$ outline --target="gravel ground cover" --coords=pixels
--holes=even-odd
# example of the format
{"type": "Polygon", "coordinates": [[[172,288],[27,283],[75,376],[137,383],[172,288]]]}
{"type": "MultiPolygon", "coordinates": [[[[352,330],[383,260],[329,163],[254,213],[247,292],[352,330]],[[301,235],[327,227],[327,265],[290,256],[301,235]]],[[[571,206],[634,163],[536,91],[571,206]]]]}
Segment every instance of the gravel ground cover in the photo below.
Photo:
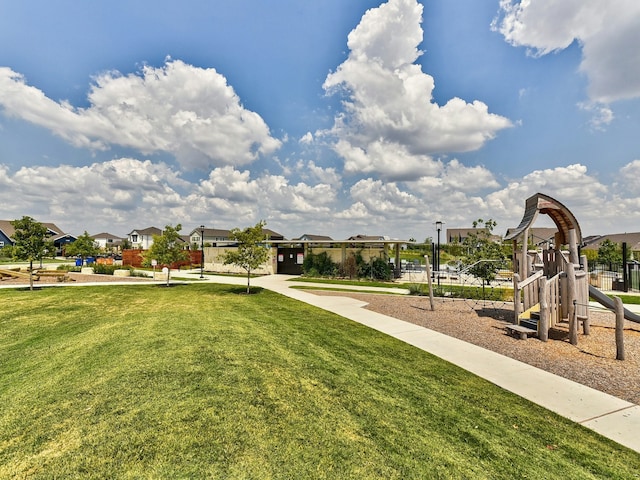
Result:
{"type": "MultiPolygon", "coordinates": [[[[112,275],[92,274],[82,274],[73,272],[69,272],[69,280],[64,281],[67,283],[93,283],[116,282],[147,282],[153,280],[150,278],[136,277],[117,277],[112,275]]],[[[2,277],[0,280],[0,286],[19,285],[29,286],[29,279],[2,277]]],[[[39,281],[34,281],[34,287],[36,287],[48,284],[65,283],[57,280],[55,277],[41,277],[39,281]]]]}
{"type": "Polygon", "coordinates": [[[590,311],[591,333],[587,337],[580,332],[577,346],[570,345],[568,338],[568,324],[552,330],[549,341],[545,343],[533,338],[520,340],[506,333],[505,326],[513,320],[513,303],[456,300],[435,298],[435,310],[431,311],[429,297],[353,293],[349,292],[329,292],[313,290],[308,292],[317,295],[348,296],[368,303],[367,309],[431,329],[499,353],[634,403],[640,405],[640,324],[629,322],[625,324],[624,340],[626,360],[622,361],[616,360],[615,329],[615,316],[612,312],[595,310],[590,311]]]}

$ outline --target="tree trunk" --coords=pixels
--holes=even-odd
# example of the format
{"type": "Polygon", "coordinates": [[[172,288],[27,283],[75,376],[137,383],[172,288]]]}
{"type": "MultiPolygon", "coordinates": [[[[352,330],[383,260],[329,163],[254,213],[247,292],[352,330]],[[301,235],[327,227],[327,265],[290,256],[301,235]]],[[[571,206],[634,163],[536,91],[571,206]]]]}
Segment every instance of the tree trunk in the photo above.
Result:
{"type": "Polygon", "coordinates": [[[29,276],[30,284],[30,289],[32,292],[33,288],[33,260],[30,260],[29,276]]]}
{"type": "Polygon", "coordinates": [[[168,268],[167,271],[167,275],[166,286],[169,287],[170,285],[170,268],[168,268]]]}
{"type": "Polygon", "coordinates": [[[249,294],[250,294],[250,270],[247,270],[247,289],[246,293],[249,294]]]}

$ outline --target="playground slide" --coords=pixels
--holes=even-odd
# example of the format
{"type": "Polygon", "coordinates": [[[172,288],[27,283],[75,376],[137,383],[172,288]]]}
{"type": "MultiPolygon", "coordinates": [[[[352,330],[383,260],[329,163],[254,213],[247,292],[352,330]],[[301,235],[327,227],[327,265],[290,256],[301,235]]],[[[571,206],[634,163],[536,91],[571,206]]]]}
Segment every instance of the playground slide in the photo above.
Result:
{"type": "MultiPolygon", "coordinates": [[[[589,296],[596,301],[605,307],[612,310],[615,308],[613,299],[612,299],[596,288],[590,285],[589,288],[589,296]]],[[[634,313],[624,308],[624,315],[625,319],[635,322],[640,323],[640,315],[634,313]]]]}

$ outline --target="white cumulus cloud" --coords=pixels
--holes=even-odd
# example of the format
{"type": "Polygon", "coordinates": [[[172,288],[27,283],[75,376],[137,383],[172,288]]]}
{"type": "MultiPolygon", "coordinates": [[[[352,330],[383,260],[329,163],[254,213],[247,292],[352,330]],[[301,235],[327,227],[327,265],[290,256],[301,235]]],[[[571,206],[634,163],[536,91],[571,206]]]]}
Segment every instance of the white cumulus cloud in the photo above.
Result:
{"type": "Polygon", "coordinates": [[[589,97],[593,102],[607,104],[617,100],[636,98],[640,96],[640,4],[637,0],[501,0],[499,15],[493,22],[493,28],[501,32],[508,42],[515,46],[526,46],[534,55],[543,55],[566,48],[575,41],[579,41],[583,54],[580,70],[589,78],[589,97]]]}
{"type": "Polygon", "coordinates": [[[414,63],[421,54],[417,47],[422,40],[422,6],[415,0],[391,0],[377,8],[369,10],[348,37],[349,57],[335,71],[327,76],[323,86],[327,94],[342,93],[344,111],[337,115],[333,127],[322,134],[336,137],[335,151],[345,159],[345,171],[350,172],[377,172],[389,178],[398,179],[427,174],[433,167],[430,155],[446,152],[461,152],[479,149],[499,131],[512,125],[508,119],[489,112],[487,105],[479,101],[469,103],[454,97],[441,107],[433,99],[434,79],[414,63]]]}
{"type": "Polygon", "coordinates": [[[188,169],[206,169],[212,166],[227,165],[243,165],[253,162],[261,155],[268,155],[281,147],[281,141],[272,137],[264,120],[256,113],[244,108],[232,87],[228,85],[226,79],[213,68],[198,68],[177,60],[168,59],[160,69],[145,65],[139,74],[123,75],[117,72],[108,72],[96,77],[88,95],[90,106],[86,108],[75,108],[67,102],[57,102],[46,97],[42,91],[26,84],[24,77],[8,68],[0,68],[0,105],[6,113],[44,127],[76,146],[104,150],[113,145],[133,148],[145,154],[167,152],[175,156],[181,165],[188,169]]]}

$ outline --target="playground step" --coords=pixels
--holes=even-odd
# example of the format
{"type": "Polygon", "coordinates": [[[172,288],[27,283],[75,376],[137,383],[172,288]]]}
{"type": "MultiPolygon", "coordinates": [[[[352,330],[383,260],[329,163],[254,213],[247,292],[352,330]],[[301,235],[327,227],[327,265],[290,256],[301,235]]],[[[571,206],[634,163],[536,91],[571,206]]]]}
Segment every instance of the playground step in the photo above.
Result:
{"type": "Polygon", "coordinates": [[[538,327],[538,321],[535,319],[527,319],[521,318],[519,322],[519,325],[537,331],[538,327]]]}
{"type": "Polygon", "coordinates": [[[530,314],[530,319],[533,320],[539,321],[540,319],[540,311],[531,311],[530,314]]]}

